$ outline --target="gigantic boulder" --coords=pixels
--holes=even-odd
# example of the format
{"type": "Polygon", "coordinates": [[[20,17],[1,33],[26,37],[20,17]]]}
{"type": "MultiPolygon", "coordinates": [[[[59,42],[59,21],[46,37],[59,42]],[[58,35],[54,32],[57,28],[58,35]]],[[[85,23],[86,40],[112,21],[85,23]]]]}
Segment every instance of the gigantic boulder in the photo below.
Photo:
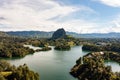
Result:
{"type": "Polygon", "coordinates": [[[53,33],[52,38],[53,39],[64,38],[66,35],[66,33],[64,29],[62,28],[59,29],[53,33]]]}

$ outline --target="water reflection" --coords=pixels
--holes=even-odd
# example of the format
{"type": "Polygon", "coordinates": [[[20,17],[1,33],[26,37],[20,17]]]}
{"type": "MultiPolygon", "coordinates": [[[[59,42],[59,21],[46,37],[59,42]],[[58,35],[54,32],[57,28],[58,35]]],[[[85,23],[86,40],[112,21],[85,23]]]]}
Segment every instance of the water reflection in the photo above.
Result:
{"type": "Polygon", "coordinates": [[[110,61],[105,62],[105,65],[110,66],[111,66],[113,72],[120,72],[120,65],[116,62],[110,61]]]}

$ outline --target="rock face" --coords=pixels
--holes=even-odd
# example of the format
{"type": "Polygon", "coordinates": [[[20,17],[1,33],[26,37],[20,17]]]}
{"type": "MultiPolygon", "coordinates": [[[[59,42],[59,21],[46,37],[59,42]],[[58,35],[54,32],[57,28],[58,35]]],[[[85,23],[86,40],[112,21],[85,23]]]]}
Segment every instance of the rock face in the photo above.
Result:
{"type": "Polygon", "coordinates": [[[52,38],[53,39],[64,38],[66,35],[66,33],[64,29],[62,28],[60,29],[59,29],[53,33],[52,38]]]}

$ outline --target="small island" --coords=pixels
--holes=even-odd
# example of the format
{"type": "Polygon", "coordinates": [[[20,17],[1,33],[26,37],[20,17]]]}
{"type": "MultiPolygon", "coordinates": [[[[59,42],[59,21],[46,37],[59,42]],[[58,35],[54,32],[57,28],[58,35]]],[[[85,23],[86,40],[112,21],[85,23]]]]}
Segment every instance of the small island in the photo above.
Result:
{"type": "Polygon", "coordinates": [[[57,45],[57,47],[56,45],[54,49],[57,50],[70,50],[71,49],[70,45],[57,45]]]}
{"type": "Polygon", "coordinates": [[[120,80],[120,73],[116,72],[117,73],[112,72],[111,67],[109,66],[105,66],[104,62],[106,61],[104,60],[110,60],[118,62],[120,65],[120,55],[119,53],[111,52],[94,52],[90,53],[84,56],[79,58],[76,62],[76,64],[71,70],[70,74],[77,78],[79,79],[77,80],[120,80]]]}

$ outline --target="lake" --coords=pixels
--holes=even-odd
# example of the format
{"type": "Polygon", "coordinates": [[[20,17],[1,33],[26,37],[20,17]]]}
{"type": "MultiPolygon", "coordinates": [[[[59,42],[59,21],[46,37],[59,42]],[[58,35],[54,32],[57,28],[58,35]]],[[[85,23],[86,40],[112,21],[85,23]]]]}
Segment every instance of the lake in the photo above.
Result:
{"type": "MultiPolygon", "coordinates": [[[[72,77],[69,73],[71,68],[76,64],[76,60],[80,58],[78,57],[81,57],[89,52],[83,51],[82,50],[82,46],[74,46],[76,47],[72,47],[71,50],[67,51],[60,51],[54,50],[54,47],[52,47],[52,50],[48,51],[35,52],[34,54],[27,55],[26,57],[17,59],[10,59],[6,60],[8,61],[12,64],[17,65],[15,66],[22,65],[25,63],[29,66],[30,69],[34,71],[39,73],[40,77],[40,80],[77,80],[76,78],[72,77]]],[[[35,47],[31,47],[31,46],[30,44],[30,48],[34,48],[36,49],[35,47]]],[[[120,71],[120,66],[119,69],[120,71]]],[[[118,71],[118,68],[117,69],[118,71]]]]}
{"type": "Polygon", "coordinates": [[[116,63],[118,62],[110,61],[105,62],[105,65],[110,66],[111,66],[113,72],[120,72],[120,64],[116,63]]]}

